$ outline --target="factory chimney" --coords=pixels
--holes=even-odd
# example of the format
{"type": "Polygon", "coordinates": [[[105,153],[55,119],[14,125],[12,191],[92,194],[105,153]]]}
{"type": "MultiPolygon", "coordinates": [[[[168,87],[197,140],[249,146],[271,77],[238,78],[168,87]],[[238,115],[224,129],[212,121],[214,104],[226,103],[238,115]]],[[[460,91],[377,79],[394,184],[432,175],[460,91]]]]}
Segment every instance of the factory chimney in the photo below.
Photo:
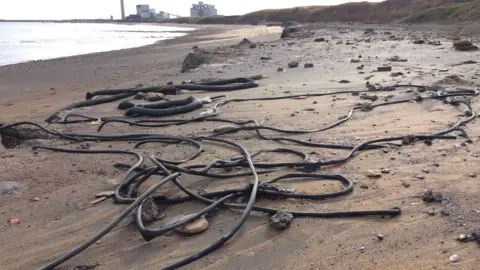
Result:
{"type": "Polygon", "coordinates": [[[125,20],[125,13],[124,0],[120,0],[121,8],[121,19],[124,20],[125,20]]]}

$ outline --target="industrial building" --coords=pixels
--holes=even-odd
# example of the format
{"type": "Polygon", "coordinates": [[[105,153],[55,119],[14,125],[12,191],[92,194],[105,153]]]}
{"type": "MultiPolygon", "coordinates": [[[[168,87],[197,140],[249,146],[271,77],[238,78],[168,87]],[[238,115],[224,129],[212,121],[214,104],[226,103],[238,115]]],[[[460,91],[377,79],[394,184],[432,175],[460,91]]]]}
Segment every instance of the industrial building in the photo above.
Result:
{"type": "Polygon", "coordinates": [[[191,9],[190,10],[191,17],[203,17],[216,16],[217,14],[217,10],[214,5],[205,4],[205,3],[201,1],[197,4],[193,4],[191,9]]]}
{"type": "Polygon", "coordinates": [[[166,12],[162,11],[160,11],[157,13],[155,9],[149,7],[151,6],[143,4],[141,5],[137,5],[136,8],[136,14],[129,15],[126,19],[129,20],[165,20],[170,18],[170,14],[166,12]]]}

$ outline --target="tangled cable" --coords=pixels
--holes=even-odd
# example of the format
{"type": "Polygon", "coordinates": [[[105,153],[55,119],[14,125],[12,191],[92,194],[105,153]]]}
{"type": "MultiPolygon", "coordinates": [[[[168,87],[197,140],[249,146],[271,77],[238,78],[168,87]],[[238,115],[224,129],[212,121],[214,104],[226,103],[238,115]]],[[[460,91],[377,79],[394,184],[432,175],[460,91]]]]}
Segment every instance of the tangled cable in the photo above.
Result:
{"type": "MultiPolygon", "coordinates": [[[[183,136],[164,134],[143,134],[107,135],[68,133],[44,127],[33,122],[22,122],[0,126],[0,135],[10,129],[25,125],[32,126],[51,136],[76,142],[87,141],[126,141],[135,142],[135,150],[147,144],[187,144],[195,147],[195,152],[189,157],[179,160],[154,156],[147,157],[152,166],[146,166],[144,157],[135,151],[113,150],[83,150],[38,146],[34,149],[76,154],[95,154],[128,155],[137,158],[136,164],[115,163],[115,167],[126,171],[114,194],[115,203],[128,204],[127,208],[110,222],[101,230],[83,243],[40,269],[53,269],[81,252],[97,241],[111,230],[132,211],[135,211],[135,222],[137,229],[145,241],[151,241],[155,238],[177,229],[202,216],[214,213],[219,207],[241,209],[243,213],[229,232],[205,248],[163,269],[174,269],[192,262],[216,250],[234,236],[248,218],[253,210],[271,215],[278,213],[278,209],[254,205],[260,198],[273,200],[292,199],[322,200],[344,196],[352,192],[354,188],[352,181],[341,175],[332,175],[316,173],[326,166],[342,164],[355,157],[358,152],[391,146],[400,147],[422,140],[430,140],[457,139],[451,133],[457,131],[463,134],[461,127],[470,122],[477,117],[467,98],[478,95],[476,91],[468,90],[446,91],[437,87],[430,87],[406,85],[391,86],[367,91],[343,91],[328,93],[300,95],[304,96],[320,96],[351,93],[391,91],[398,87],[416,87],[422,92],[431,91],[430,95],[375,104],[363,103],[352,108],[346,116],[324,127],[308,130],[290,130],[262,125],[254,120],[236,121],[219,118],[219,108],[229,103],[262,100],[273,100],[293,98],[299,95],[265,98],[227,99],[212,106],[211,113],[187,119],[160,120],[144,119],[133,121],[128,118],[111,117],[99,118],[70,113],[62,120],[50,118],[46,121],[66,125],[100,120],[99,133],[108,123],[118,123],[150,128],[183,125],[202,122],[219,122],[231,124],[230,127],[217,131],[207,136],[183,136]],[[446,129],[428,134],[416,134],[379,138],[362,142],[356,145],[311,142],[290,137],[294,135],[323,132],[336,127],[350,120],[357,111],[370,111],[379,107],[415,101],[420,102],[427,99],[437,99],[454,106],[465,105],[467,109],[466,117],[446,129]],[[259,139],[317,148],[338,149],[349,151],[338,159],[311,161],[307,153],[286,147],[258,151],[252,154],[243,145],[220,137],[224,135],[243,131],[254,131],[259,139]],[[194,200],[206,205],[203,209],[176,223],[159,228],[149,228],[142,219],[142,214],[146,200],[151,198],[158,204],[167,206],[194,200]],[[244,186],[220,191],[213,191],[200,194],[191,190],[181,183],[179,179],[190,175],[206,177],[212,179],[228,179],[241,176],[248,176],[252,178],[244,186]],[[337,192],[314,194],[297,193],[291,189],[278,187],[279,182],[288,179],[302,179],[310,181],[338,181],[342,188],[337,192]],[[236,149],[241,155],[226,160],[216,159],[206,164],[182,165],[196,159],[203,153],[204,143],[227,145],[236,149]],[[282,153],[296,156],[300,160],[292,162],[277,162],[267,163],[253,160],[262,153],[282,153]],[[162,195],[152,196],[153,192],[168,182],[172,182],[185,196],[166,197],[162,195]],[[268,181],[260,181],[259,175],[278,171],[292,168],[296,173],[286,173],[268,181]],[[154,175],[162,176],[162,179],[139,195],[140,186],[154,175]],[[262,134],[264,130],[291,136],[275,136],[262,134]],[[249,171],[232,172],[236,169],[249,171]]],[[[198,99],[188,98],[183,100],[169,101],[156,104],[138,105],[125,101],[120,104],[121,109],[134,110],[126,116],[141,115],[159,116],[183,113],[185,108],[198,103],[198,99]],[[148,110],[157,110],[151,114],[148,110]]],[[[338,218],[368,216],[395,216],[401,214],[399,207],[390,209],[325,212],[307,212],[288,210],[282,210],[296,217],[338,218]]],[[[87,93],[87,100],[80,105],[91,105],[120,100],[142,91],[158,91],[160,88],[104,90],[87,93]],[[92,99],[96,96],[106,96],[99,98],[92,99]]],[[[245,89],[254,85],[251,80],[240,78],[193,85],[168,86],[178,89],[216,91],[245,89]]]]}

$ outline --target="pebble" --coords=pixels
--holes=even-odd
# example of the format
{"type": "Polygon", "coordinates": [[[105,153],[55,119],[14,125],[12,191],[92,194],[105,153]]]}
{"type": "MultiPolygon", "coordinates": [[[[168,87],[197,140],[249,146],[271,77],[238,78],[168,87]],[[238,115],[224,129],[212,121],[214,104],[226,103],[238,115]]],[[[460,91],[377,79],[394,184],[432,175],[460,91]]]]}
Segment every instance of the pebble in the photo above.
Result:
{"type": "Polygon", "coordinates": [[[380,234],[377,234],[377,239],[381,241],[384,240],[384,235],[380,234]]]}
{"type": "Polygon", "coordinates": [[[38,197],[34,197],[36,198],[31,199],[31,201],[36,202],[40,201],[40,198],[38,197]]]}
{"type": "Polygon", "coordinates": [[[440,214],[446,216],[450,216],[450,212],[448,210],[444,209],[443,208],[440,212],[440,214]]]}
{"type": "Polygon", "coordinates": [[[97,199],[91,202],[90,201],[90,205],[94,205],[104,201],[108,198],[106,197],[101,197],[97,199]]]}
{"type": "Polygon", "coordinates": [[[350,81],[348,80],[343,79],[345,80],[340,80],[339,83],[350,83],[350,81]]]}
{"type": "Polygon", "coordinates": [[[115,191],[104,191],[102,192],[101,192],[95,195],[97,198],[104,197],[108,197],[106,198],[113,197],[115,193],[115,191]]]}
{"type": "Polygon", "coordinates": [[[288,63],[288,67],[291,68],[295,68],[299,66],[299,62],[297,61],[292,61],[288,63]]]}
{"type": "Polygon", "coordinates": [[[383,168],[382,170],[381,168],[381,173],[386,174],[390,173],[390,170],[387,168],[383,168]]]}
{"type": "Polygon", "coordinates": [[[304,68],[313,68],[314,66],[314,64],[312,63],[305,63],[304,66],[304,68]]]}
{"type": "Polygon", "coordinates": [[[311,111],[309,112],[314,111],[315,111],[315,108],[306,108],[305,111],[311,111]]]}
{"type": "Polygon", "coordinates": [[[454,263],[457,262],[459,262],[461,260],[459,256],[457,254],[453,254],[455,255],[450,256],[450,261],[454,263]]]}
{"type": "MultiPolygon", "coordinates": [[[[183,234],[189,235],[198,234],[203,232],[207,230],[209,226],[209,223],[205,216],[201,216],[201,217],[186,224],[183,227],[176,229],[176,232],[183,234]]],[[[186,216],[183,218],[187,218],[190,216],[186,216]]]]}
{"type": "Polygon", "coordinates": [[[20,219],[18,218],[11,217],[10,219],[9,217],[8,224],[11,225],[16,225],[20,223],[20,219]]]}
{"type": "Polygon", "coordinates": [[[285,70],[281,67],[279,67],[278,69],[277,67],[277,72],[282,72],[285,70]]]}
{"type": "Polygon", "coordinates": [[[368,170],[366,174],[368,176],[366,177],[377,178],[382,176],[382,174],[381,170],[374,169],[372,170],[368,170]]]}
{"type": "Polygon", "coordinates": [[[417,179],[424,180],[425,178],[425,176],[423,175],[417,175],[416,177],[417,179]]]}
{"type": "Polygon", "coordinates": [[[470,172],[469,177],[474,178],[478,177],[477,176],[477,174],[475,173],[471,173],[470,172]]]}
{"type": "Polygon", "coordinates": [[[422,172],[429,174],[430,172],[430,170],[426,169],[422,169],[422,172]]]}
{"type": "Polygon", "coordinates": [[[390,66],[381,66],[383,67],[378,67],[377,70],[379,72],[387,72],[392,71],[392,67],[390,66]]]}
{"type": "Polygon", "coordinates": [[[291,223],[293,220],[293,216],[291,213],[280,211],[279,210],[276,214],[271,217],[270,216],[269,222],[272,227],[278,230],[284,230],[289,227],[291,223]]]}
{"type": "Polygon", "coordinates": [[[146,96],[146,100],[152,102],[163,100],[164,96],[164,94],[160,93],[148,93],[146,96]]]}
{"type": "Polygon", "coordinates": [[[427,213],[428,215],[433,216],[435,215],[435,211],[432,209],[430,210],[428,210],[427,213]]]}

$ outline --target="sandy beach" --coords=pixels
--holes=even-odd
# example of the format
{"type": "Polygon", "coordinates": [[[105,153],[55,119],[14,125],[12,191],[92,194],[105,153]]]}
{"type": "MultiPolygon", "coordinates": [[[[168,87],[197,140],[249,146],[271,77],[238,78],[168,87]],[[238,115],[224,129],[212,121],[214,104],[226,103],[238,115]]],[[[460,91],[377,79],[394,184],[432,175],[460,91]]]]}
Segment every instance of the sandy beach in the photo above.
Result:
{"type": "MultiPolygon", "coordinates": [[[[223,93],[229,98],[273,97],[284,95],[327,93],[345,90],[367,90],[366,85],[383,85],[408,84],[430,86],[441,84],[450,89],[466,88],[475,90],[480,85],[479,52],[455,51],[446,36],[457,29],[476,44],[480,39],[468,26],[413,26],[391,25],[318,24],[309,26],[313,35],[302,38],[280,39],[282,27],[201,25],[189,35],[144,47],[0,67],[0,124],[22,121],[40,122],[60,108],[85,98],[86,91],[111,88],[130,88],[139,85],[148,86],[209,78],[223,79],[263,74],[258,88],[223,93]],[[194,45],[215,53],[211,62],[187,73],[180,73],[183,60],[194,45]],[[245,38],[259,45],[254,48],[237,45],[245,38]],[[377,72],[378,66],[392,66],[391,72],[377,72]],[[298,68],[288,68],[290,61],[299,61],[298,68]],[[315,38],[324,38],[329,42],[314,42],[315,38]],[[412,44],[419,39],[426,40],[425,44],[412,44]],[[390,61],[394,56],[407,61],[390,61]],[[304,68],[304,64],[313,64],[313,68],[304,68]]],[[[239,232],[222,248],[182,268],[197,269],[476,269],[480,263],[479,248],[476,243],[464,243],[454,240],[460,235],[480,230],[480,186],[478,182],[480,151],[479,142],[480,130],[475,119],[463,128],[469,137],[452,140],[434,140],[432,146],[419,141],[410,145],[361,152],[344,164],[322,168],[318,173],[343,175],[356,183],[353,193],[343,197],[319,201],[307,200],[260,201],[259,205],[301,211],[336,211],[402,208],[402,215],[392,218],[369,217],[336,219],[296,218],[286,231],[275,231],[268,225],[268,217],[260,213],[252,214],[239,232]],[[427,189],[442,193],[443,202],[425,203],[420,195],[427,189]],[[367,177],[367,171],[385,169],[379,178],[367,177]],[[453,264],[449,258],[456,253],[461,259],[453,264]]],[[[133,162],[130,158],[120,156],[115,160],[106,155],[89,156],[39,151],[35,153],[28,142],[14,149],[0,148],[0,180],[19,182],[25,187],[20,194],[0,197],[1,246],[0,263],[2,269],[36,269],[63,254],[96,232],[124,208],[110,199],[95,205],[90,204],[98,192],[114,189],[123,172],[113,167],[116,162],[133,162]],[[20,224],[7,224],[10,217],[20,218],[20,224]]],[[[148,243],[144,241],[129,220],[125,220],[104,238],[65,264],[62,269],[160,269],[204,247],[225,234],[239,218],[238,210],[223,209],[209,219],[210,225],[206,232],[190,237],[174,234],[160,237],[148,243]],[[73,268],[81,265],[89,265],[95,268],[73,268]]],[[[380,137],[432,133],[443,129],[465,117],[465,108],[452,106],[439,100],[428,100],[381,107],[369,112],[356,112],[348,122],[328,131],[294,136],[311,142],[353,144],[380,137]]],[[[233,103],[221,108],[220,118],[236,120],[252,119],[272,127],[303,130],[320,128],[338,120],[363,100],[349,93],[329,96],[233,103]]],[[[327,160],[345,155],[346,151],[290,145],[259,139],[252,130],[223,136],[243,145],[251,151],[289,147],[308,153],[310,160],[327,160]]],[[[158,128],[143,128],[111,123],[100,132],[104,135],[156,133],[182,135],[207,135],[221,123],[203,122],[196,124],[158,128]]],[[[224,181],[189,176],[181,179],[191,188],[211,191],[248,185],[252,177],[241,177],[224,181]]],[[[334,182],[291,182],[282,184],[299,192],[314,193],[338,191],[341,187],[334,182]]],[[[192,151],[186,146],[170,145],[163,147],[145,146],[139,150],[147,156],[154,153],[174,159],[183,157],[192,151]]],[[[207,144],[202,155],[191,164],[205,163],[218,158],[226,159],[239,154],[233,150],[220,148],[207,144]]],[[[420,93],[412,86],[376,93],[379,102],[407,98],[414,100],[420,93]]],[[[115,102],[103,105],[78,109],[73,112],[94,117],[121,115],[115,102]]],[[[179,214],[187,214],[200,210],[203,205],[189,202],[172,206],[165,210],[166,220],[179,214]]],[[[70,125],[49,125],[64,132],[95,133],[97,127],[88,123],[70,125]]],[[[90,149],[132,149],[129,142],[91,143],[90,149]]],[[[293,161],[296,156],[267,154],[258,158],[265,162],[293,161]]],[[[184,91],[170,99],[181,99],[191,96],[205,98],[209,93],[184,91]]],[[[75,148],[80,145],[61,140],[48,140],[47,145],[75,148]]],[[[172,184],[161,190],[161,194],[180,195],[172,184]]],[[[199,115],[198,111],[172,117],[186,119],[199,115]]],[[[478,97],[473,97],[471,106],[474,111],[479,112],[478,97]]],[[[269,180],[279,175],[280,171],[261,176],[269,180]]],[[[281,171],[295,173],[295,167],[281,171]]],[[[151,226],[163,224],[162,219],[151,226]]]]}

